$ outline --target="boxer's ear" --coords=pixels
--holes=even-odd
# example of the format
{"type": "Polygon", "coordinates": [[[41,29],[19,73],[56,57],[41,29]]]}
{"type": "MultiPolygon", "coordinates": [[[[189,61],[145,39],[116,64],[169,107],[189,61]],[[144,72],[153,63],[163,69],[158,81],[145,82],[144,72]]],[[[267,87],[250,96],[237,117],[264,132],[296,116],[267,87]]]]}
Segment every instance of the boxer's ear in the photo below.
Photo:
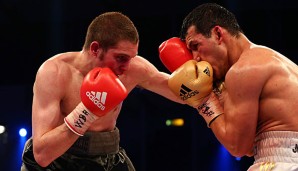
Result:
{"type": "Polygon", "coordinates": [[[97,56],[97,55],[100,51],[101,47],[100,43],[96,41],[92,41],[94,42],[91,42],[90,47],[89,49],[92,55],[97,56]]]}
{"type": "Polygon", "coordinates": [[[212,32],[211,30],[212,34],[214,34],[216,39],[219,43],[220,44],[221,44],[223,36],[223,28],[219,26],[215,26],[212,30],[212,32]]]}

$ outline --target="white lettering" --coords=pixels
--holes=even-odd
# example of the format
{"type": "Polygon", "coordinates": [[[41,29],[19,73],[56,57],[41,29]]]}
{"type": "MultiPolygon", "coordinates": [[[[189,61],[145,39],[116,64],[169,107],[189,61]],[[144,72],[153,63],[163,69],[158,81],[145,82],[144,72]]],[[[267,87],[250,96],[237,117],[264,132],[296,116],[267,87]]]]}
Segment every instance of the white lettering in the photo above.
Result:
{"type": "Polygon", "coordinates": [[[86,96],[100,109],[103,111],[104,109],[105,111],[105,107],[101,102],[100,104],[100,99],[94,98],[96,97],[89,92],[86,92],[86,96]]]}

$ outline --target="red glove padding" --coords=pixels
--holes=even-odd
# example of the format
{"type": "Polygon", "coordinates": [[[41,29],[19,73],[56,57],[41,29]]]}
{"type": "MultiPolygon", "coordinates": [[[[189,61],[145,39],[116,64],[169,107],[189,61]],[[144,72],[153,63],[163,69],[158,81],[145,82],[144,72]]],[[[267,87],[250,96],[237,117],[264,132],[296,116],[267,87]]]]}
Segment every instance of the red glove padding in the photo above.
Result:
{"type": "Polygon", "coordinates": [[[181,39],[177,37],[173,37],[163,42],[159,47],[159,55],[160,59],[165,66],[171,73],[187,61],[193,59],[193,57],[191,53],[187,48],[186,44],[181,39]]]}
{"type": "Polygon", "coordinates": [[[127,91],[123,84],[113,72],[108,68],[95,68],[88,73],[85,77],[80,90],[81,96],[81,100],[84,105],[89,111],[98,116],[102,116],[111,110],[125,99],[127,95],[127,91]]]}
{"type": "Polygon", "coordinates": [[[115,74],[108,68],[93,68],[85,77],[82,83],[80,93],[81,101],[73,111],[64,118],[64,121],[67,127],[74,133],[80,136],[83,136],[90,126],[97,118],[106,114],[113,109],[119,104],[126,98],[128,93],[125,87],[115,74]]]}

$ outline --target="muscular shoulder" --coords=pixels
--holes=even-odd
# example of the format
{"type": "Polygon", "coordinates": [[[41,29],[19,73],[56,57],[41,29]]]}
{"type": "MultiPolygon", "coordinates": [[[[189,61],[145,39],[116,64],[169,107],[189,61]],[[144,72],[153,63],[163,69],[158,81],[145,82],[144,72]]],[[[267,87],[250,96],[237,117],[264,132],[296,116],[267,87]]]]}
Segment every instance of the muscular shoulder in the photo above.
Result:
{"type": "Polygon", "coordinates": [[[245,51],[242,53],[239,59],[231,68],[229,72],[229,73],[238,74],[242,74],[249,73],[256,74],[262,72],[262,75],[265,76],[270,73],[271,70],[267,70],[273,66],[274,65],[276,61],[275,57],[277,54],[276,52],[268,48],[260,46],[258,46],[245,51]]]}
{"type": "Polygon", "coordinates": [[[71,79],[73,67],[65,60],[65,54],[60,54],[50,58],[43,63],[38,70],[36,76],[35,84],[38,85],[43,86],[46,84],[50,89],[50,87],[59,86],[67,86],[65,83],[69,82],[69,79],[71,79]],[[49,85],[54,85],[52,86],[49,85]]]}
{"type": "Polygon", "coordinates": [[[271,76],[273,75],[274,71],[272,69],[275,64],[275,59],[273,58],[276,54],[273,50],[263,47],[255,47],[257,48],[252,48],[242,53],[239,59],[229,70],[226,75],[226,82],[227,86],[237,88],[244,91],[251,92],[253,91],[257,94],[261,93],[263,87],[271,76]]]}
{"type": "Polygon", "coordinates": [[[56,56],[47,60],[42,64],[38,70],[37,74],[37,78],[38,76],[47,77],[56,77],[64,75],[62,73],[66,74],[68,73],[70,69],[69,65],[62,60],[56,56]]]}
{"type": "Polygon", "coordinates": [[[262,46],[257,46],[243,52],[239,59],[231,69],[233,69],[230,71],[235,71],[239,72],[243,71],[244,72],[250,72],[263,73],[259,75],[266,77],[269,77],[279,72],[284,68],[281,66],[287,63],[287,58],[283,56],[283,55],[272,49],[262,46]]]}

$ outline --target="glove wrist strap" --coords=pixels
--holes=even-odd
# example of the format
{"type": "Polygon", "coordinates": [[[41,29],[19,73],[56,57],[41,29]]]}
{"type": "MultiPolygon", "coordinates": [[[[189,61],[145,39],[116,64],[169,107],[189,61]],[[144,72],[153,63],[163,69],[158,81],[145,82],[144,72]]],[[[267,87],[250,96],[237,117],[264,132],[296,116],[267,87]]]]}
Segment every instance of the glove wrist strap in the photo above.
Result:
{"type": "Polygon", "coordinates": [[[74,110],[68,115],[64,118],[64,121],[67,127],[74,133],[80,136],[83,136],[84,134],[90,126],[98,117],[92,113],[86,108],[82,102],[80,102],[74,110]]]}
{"type": "Polygon", "coordinates": [[[197,108],[198,111],[201,116],[203,117],[207,124],[208,128],[210,128],[211,123],[219,116],[223,114],[223,110],[219,103],[218,99],[216,99],[217,97],[212,93],[209,99],[197,108]]]}

